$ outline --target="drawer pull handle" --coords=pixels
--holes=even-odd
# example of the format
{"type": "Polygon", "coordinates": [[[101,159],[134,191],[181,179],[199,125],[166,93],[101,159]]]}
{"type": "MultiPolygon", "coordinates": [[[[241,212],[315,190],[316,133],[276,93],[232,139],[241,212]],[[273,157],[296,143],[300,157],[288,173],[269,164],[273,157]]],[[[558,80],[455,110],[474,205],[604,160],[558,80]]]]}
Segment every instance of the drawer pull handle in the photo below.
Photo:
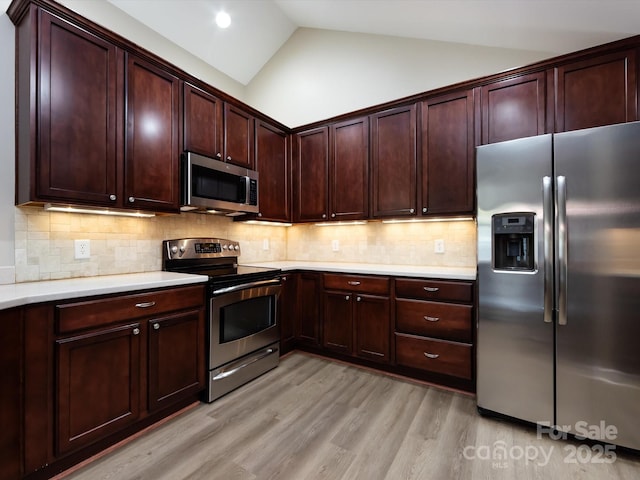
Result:
{"type": "Polygon", "coordinates": [[[434,354],[426,352],[423,352],[425,357],[432,359],[437,359],[439,356],[439,354],[434,354]]]}
{"type": "Polygon", "coordinates": [[[132,330],[132,334],[135,335],[139,335],[140,331],[140,329],[139,328],[135,328],[132,330]]]}
{"type": "Polygon", "coordinates": [[[359,281],[347,281],[348,285],[357,286],[361,285],[361,282],[359,281]]]}
{"type": "Polygon", "coordinates": [[[439,288],[437,287],[430,287],[426,286],[422,288],[428,292],[435,292],[439,291],[439,288]]]}
{"type": "Polygon", "coordinates": [[[439,317],[425,316],[424,315],[424,320],[431,322],[435,322],[439,321],[439,317]]]}
{"type": "Polygon", "coordinates": [[[147,308],[155,306],[156,302],[155,301],[151,301],[149,302],[144,302],[135,304],[135,307],[140,308],[147,308]]]}

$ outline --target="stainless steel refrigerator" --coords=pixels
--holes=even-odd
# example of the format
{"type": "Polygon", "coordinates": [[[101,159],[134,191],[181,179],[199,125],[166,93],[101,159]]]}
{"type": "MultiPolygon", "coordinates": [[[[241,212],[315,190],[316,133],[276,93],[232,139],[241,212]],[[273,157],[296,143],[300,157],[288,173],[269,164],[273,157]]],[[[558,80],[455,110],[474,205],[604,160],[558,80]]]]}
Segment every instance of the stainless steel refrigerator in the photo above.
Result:
{"type": "Polygon", "coordinates": [[[585,426],[613,425],[618,434],[600,440],[640,450],[640,122],[532,137],[477,147],[478,290],[479,294],[477,337],[477,403],[480,410],[494,412],[531,422],[548,422],[571,434],[581,434],[585,426]]]}

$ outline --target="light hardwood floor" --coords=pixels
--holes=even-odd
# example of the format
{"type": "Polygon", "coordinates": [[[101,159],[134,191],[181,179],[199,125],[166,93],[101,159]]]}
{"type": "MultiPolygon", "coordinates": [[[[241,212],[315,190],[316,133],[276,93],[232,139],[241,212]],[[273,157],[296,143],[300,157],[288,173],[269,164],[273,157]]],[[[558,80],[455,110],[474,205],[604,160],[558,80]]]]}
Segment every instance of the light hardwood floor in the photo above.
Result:
{"type": "Polygon", "coordinates": [[[279,367],[212,404],[201,404],[90,464],[66,476],[64,480],[134,479],[165,480],[198,479],[292,479],[393,480],[412,479],[437,480],[460,479],[563,479],[595,480],[618,479],[638,480],[640,476],[640,457],[617,450],[614,463],[595,463],[596,452],[589,446],[537,437],[535,428],[483,417],[477,413],[473,397],[428,386],[348,365],[297,352],[282,360],[279,367]],[[485,458],[501,445],[506,448],[507,458],[501,461],[485,458]],[[574,457],[578,463],[566,463],[574,457]]]}

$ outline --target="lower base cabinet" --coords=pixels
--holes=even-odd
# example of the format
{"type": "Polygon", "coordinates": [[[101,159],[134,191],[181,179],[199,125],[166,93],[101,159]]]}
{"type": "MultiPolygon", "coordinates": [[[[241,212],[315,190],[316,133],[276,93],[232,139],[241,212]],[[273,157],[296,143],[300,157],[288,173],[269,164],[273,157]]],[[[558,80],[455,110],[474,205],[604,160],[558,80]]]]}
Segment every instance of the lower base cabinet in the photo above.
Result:
{"type": "Polygon", "coordinates": [[[0,312],[0,377],[0,479],[7,479],[19,478],[21,469],[20,461],[21,455],[20,449],[21,427],[21,398],[20,394],[21,382],[21,366],[22,323],[19,309],[15,308],[0,312]]]}

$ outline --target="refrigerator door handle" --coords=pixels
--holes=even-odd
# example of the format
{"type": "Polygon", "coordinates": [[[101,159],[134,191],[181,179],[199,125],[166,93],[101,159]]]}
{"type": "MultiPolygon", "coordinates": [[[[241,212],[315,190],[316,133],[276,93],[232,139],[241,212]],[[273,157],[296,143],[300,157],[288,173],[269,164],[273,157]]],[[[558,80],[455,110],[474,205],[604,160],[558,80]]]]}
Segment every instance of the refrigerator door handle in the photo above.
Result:
{"type": "Polygon", "coordinates": [[[553,315],[553,302],[554,298],[553,281],[553,227],[552,223],[553,215],[552,180],[550,176],[543,176],[543,257],[544,279],[544,308],[543,319],[545,323],[551,323],[553,315]]]}
{"type": "Polygon", "coordinates": [[[557,263],[556,265],[558,270],[557,275],[558,286],[557,293],[558,325],[567,325],[567,269],[568,239],[567,225],[566,204],[566,176],[557,176],[556,181],[557,223],[557,263]]]}

